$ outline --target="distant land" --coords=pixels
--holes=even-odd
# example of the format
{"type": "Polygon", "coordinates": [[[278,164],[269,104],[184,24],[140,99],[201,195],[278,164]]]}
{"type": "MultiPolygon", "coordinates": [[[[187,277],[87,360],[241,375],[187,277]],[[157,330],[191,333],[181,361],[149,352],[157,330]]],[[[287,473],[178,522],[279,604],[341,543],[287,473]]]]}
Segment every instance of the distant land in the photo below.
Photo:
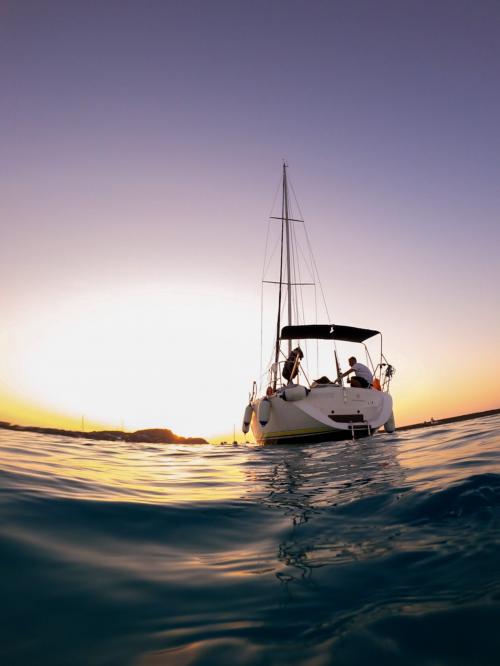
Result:
{"type": "Polygon", "coordinates": [[[183,444],[208,444],[207,440],[197,437],[184,437],[174,434],[170,429],[144,429],[133,432],[129,432],[110,430],[89,432],[30,426],[22,426],[11,424],[7,422],[0,421],[0,428],[11,430],[44,434],[110,441],[120,441],[140,443],[183,444]]]}
{"type": "MultiPolygon", "coordinates": [[[[130,432],[115,430],[93,431],[89,432],[30,426],[22,426],[0,421],[0,428],[17,431],[91,439],[110,441],[120,441],[140,443],[181,444],[208,444],[208,441],[200,437],[183,437],[175,434],[169,429],[146,429],[130,432]]],[[[500,414],[500,408],[491,410],[461,415],[440,419],[431,419],[426,421],[396,428],[397,432],[463,421],[500,414]]]]}
{"type": "Polygon", "coordinates": [[[436,420],[432,418],[428,421],[417,423],[396,428],[397,431],[402,431],[431,426],[440,425],[456,422],[463,421],[495,415],[500,414],[500,408],[491,410],[467,414],[451,417],[436,420]]]}

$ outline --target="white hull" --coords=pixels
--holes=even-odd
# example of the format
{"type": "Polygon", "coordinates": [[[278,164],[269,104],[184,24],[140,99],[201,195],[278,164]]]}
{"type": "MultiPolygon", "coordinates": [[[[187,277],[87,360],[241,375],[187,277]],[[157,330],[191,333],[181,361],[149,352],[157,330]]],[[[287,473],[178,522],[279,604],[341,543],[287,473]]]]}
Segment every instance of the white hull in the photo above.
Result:
{"type": "Polygon", "coordinates": [[[268,422],[263,426],[258,420],[259,404],[264,398],[255,399],[252,403],[253,411],[251,426],[254,436],[258,443],[281,443],[313,441],[326,441],[330,439],[342,439],[372,434],[389,421],[392,414],[392,397],[388,394],[377,390],[335,386],[327,384],[311,388],[309,394],[301,400],[291,402],[283,400],[278,393],[269,397],[270,409],[268,422]]]}

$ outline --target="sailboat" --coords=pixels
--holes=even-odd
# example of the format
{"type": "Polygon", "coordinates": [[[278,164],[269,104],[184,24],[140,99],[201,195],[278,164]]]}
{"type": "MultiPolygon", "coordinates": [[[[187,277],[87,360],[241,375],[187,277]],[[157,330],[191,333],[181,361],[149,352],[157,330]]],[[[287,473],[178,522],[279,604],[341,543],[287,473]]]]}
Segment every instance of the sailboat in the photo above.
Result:
{"type": "Polygon", "coordinates": [[[299,310],[293,305],[297,295],[297,287],[307,283],[298,282],[293,266],[298,254],[294,244],[296,237],[292,225],[303,221],[290,215],[289,185],[287,171],[288,166],[284,161],[281,186],[281,216],[271,218],[281,222],[279,265],[279,279],[272,282],[278,287],[277,317],[272,358],[260,384],[254,382],[244,414],[242,428],[245,434],[251,429],[258,444],[278,444],[319,442],[371,436],[383,427],[389,433],[395,430],[392,399],[389,389],[394,370],[383,354],[382,335],[378,330],[330,323],[310,323],[294,321],[294,314],[299,310]],[[337,341],[360,346],[360,351],[365,354],[372,379],[366,388],[360,388],[354,380],[350,386],[341,371],[338,356],[337,341]],[[313,381],[303,367],[304,354],[301,347],[311,340],[332,346],[328,353],[332,366],[334,380],[325,375],[313,381]],[[367,343],[378,339],[378,363],[373,363],[367,343]],[[286,323],[282,321],[286,314],[286,323]]]}

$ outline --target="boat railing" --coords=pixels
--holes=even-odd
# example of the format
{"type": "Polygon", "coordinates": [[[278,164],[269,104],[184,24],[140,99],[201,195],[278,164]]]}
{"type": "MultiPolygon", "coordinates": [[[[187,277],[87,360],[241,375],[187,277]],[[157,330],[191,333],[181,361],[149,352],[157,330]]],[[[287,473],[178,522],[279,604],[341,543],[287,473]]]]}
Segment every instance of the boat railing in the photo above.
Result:
{"type": "MultiPolygon", "coordinates": [[[[267,395],[271,395],[281,389],[286,387],[288,383],[283,377],[282,373],[286,358],[272,364],[268,371],[262,374],[254,384],[253,395],[256,396],[258,391],[262,391],[264,387],[267,395]]],[[[394,367],[389,364],[384,357],[384,361],[378,364],[373,370],[374,381],[373,386],[382,392],[388,392],[391,380],[395,371],[394,367]]],[[[321,386],[344,386],[343,381],[335,378],[327,382],[317,384],[317,380],[310,380],[303,366],[299,361],[293,367],[298,369],[298,374],[294,378],[298,384],[301,384],[301,377],[309,388],[321,386]]]]}

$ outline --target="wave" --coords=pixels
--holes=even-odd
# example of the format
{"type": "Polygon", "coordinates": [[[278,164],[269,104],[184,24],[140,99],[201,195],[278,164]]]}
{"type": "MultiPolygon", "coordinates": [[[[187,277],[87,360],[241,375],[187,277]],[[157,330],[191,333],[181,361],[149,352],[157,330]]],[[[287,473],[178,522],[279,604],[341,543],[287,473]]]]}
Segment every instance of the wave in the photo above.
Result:
{"type": "Polygon", "coordinates": [[[0,620],[4,633],[0,653],[3,663],[67,665],[190,664],[356,664],[374,662],[389,664],[495,664],[500,646],[496,627],[500,609],[500,508],[499,437],[489,422],[487,428],[456,425],[414,437],[413,433],[328,445],[260,448],[120,448],[39,438],[0,440],[3,457],[0,498],[0,566],[3,573],[0,620]]]}

